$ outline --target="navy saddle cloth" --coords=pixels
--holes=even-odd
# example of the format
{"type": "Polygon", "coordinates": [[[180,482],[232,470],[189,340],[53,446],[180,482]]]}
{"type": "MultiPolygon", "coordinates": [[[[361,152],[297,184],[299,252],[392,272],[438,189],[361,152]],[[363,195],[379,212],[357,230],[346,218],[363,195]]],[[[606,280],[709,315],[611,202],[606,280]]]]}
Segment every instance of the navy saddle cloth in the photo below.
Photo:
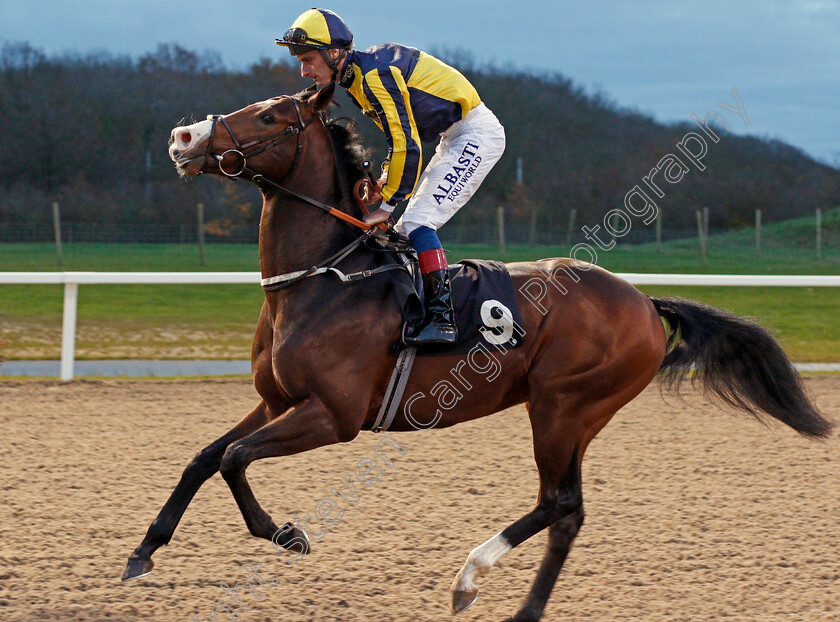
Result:
{"type": "MultiPolygon", "coordinates": [[[[515,299],[513,283],[506,265],[497,261],[469,259],[449,267],[459,340],[454,344],[433,344],[418,348],[417,356],[432,356],[465,354],[477,346],[491,351],[512,349],[520,346],[523,341],[522,319],[515,299]]],[[[416,315],[408,314],[407,321],[417,321],[416,315]]]]}

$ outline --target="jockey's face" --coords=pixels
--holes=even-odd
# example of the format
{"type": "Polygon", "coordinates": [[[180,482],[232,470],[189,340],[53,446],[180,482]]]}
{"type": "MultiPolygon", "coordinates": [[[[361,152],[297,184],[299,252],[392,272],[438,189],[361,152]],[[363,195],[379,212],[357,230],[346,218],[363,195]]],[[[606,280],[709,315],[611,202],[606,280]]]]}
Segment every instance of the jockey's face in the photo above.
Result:
{"type": "MultiPolygon", "coordinates": [[[[324,59],[319,50],[312,50],[296,56],[301,65],[301,77],[312,79],[318,87],[324,86],[332,81],[333,74],[332,70],[324,59]]],[[[330,49],[329,52],[330,56],[337,58],[339,51],[330,49]]]]}

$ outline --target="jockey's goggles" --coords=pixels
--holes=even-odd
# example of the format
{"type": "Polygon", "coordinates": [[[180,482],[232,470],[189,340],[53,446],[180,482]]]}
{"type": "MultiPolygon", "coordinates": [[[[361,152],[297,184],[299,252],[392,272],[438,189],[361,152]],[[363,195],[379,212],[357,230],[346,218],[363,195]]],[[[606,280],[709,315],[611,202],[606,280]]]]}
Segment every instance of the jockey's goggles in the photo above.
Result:
{"type": "Polygon", "coordinates": [[[286,31],[282,39],[275,39],[276,45],[299,45],[317,48],[329,48],[331,44],[309,37],[307,32],[303,28],[297,27],[292,27],[286,31]]]}

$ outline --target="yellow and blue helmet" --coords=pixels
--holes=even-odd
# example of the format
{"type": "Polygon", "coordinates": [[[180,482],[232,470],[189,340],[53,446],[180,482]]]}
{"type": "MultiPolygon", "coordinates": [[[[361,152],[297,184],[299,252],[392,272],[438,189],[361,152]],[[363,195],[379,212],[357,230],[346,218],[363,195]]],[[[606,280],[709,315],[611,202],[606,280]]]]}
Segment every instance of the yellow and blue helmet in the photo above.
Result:
{"type": "Polygon", "coordinates": [[[351,47],[353,40],[353,34],[342,19],[334,12],[324,9],[313,8],[300,15],[286,32],[282,39],[275,39],[277,45],[288,47],[292,55],[299,55],[313,49],[326,50],[333,48],[345,50],[351,47]]]}

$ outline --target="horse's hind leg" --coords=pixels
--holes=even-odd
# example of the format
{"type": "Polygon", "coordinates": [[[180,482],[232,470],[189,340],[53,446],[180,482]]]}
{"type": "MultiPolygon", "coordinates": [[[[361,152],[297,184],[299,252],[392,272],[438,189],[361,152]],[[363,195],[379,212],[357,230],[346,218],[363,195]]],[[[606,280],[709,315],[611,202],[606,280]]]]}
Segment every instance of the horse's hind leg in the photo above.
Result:
{"type": "MultiPolygon", "coordinates": [[[[456,613],[468,608],[477,598],[479,592],[474,579],[484,574],[508,551],[544,529],[558,522],[566,526],[564,533],[569,535],[564,549],[559,538],[557,551],[547,555],[538,577],[539,589],[535,585],[532,596],[546,592],[546,600],[574,537],[583,521],[583,508],[580,471],[581,425],[573,418],[553,417],[549,420],[543,418],[544,408],[533,403],[529,409],[534,433],[535,456],[540,475],[540,495],[535,509],[471,552],[452,584],[452,610],[456,613]]],[[[545,602],[536,611],[534,606],[538,601],[530,597],[514,620],[538,620],[545,602]],[[529,614],[533,609],[535,616],[529,614]]]]}
{"type": "Polygon", "coordinates": [[[153,567],[151,556],[159,547],[168,543],[189,504],[203,483],[218,471],[225,451],[231,443],[248,435],[268,422],[265,402],[261,400],[260,404],[227,433],[200,451],[186,467],[176,487],[154,521],[150,526],[142,542],[130,556],[121,580],[133,579],[149,573],[153,567]]]}
{"type": "Polygon", "coordinates": [[[529,622],[539,620],[574,540],[584,520],[584,514],[582,504],[578,509],[560,519],[549,527],[549,535],[546,550],[536,578],[527,598],[523,605],[514,617],[507,622],[529,622]]]}

